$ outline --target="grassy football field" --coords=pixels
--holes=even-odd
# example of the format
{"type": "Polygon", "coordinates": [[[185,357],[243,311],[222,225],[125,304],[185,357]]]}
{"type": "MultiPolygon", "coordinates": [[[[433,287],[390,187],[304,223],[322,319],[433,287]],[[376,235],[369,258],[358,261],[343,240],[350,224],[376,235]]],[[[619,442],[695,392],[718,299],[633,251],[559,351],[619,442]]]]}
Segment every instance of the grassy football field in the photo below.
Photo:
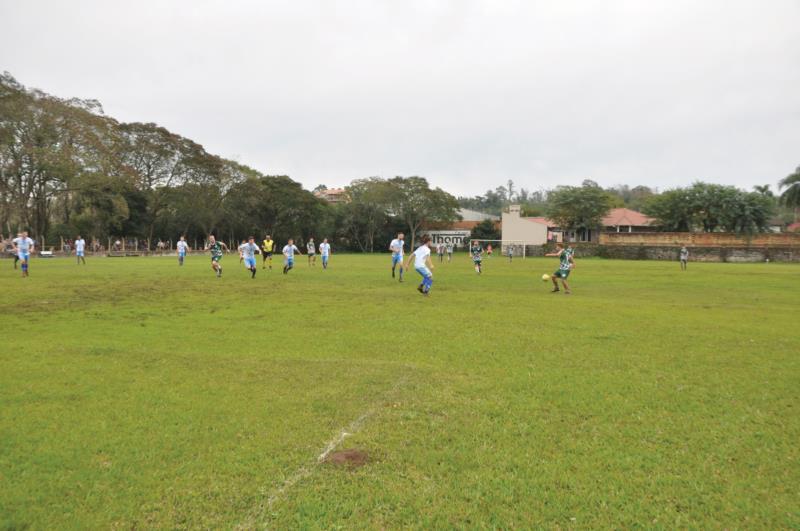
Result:
{"type": "Polygon", "coordinates": [[[307,268],[303,256],[290,274],[260,271],[254,281],[230,254],[221,280],[213,276],[206,256],[192,256],[181,269],[174,258],[90,258],[84,268],[67,259],[34,259],[29,279],[20,279],[10,260],[0,260],[0,334],[0,528],[400,528],[587,528],[799,528],[800,519],[800,266],[779,264],[690,264],[688,273],[667,262],[579,260],[572,277],[573,295],[551,294],[539,277],[556,269],[556,259],[486,260],[484,274],[478,278],[465,254],[435,268],[432,296],[424,298],[416,290],[416,272],[402,285],[389,278],[389,256],[334,255],[329,270],[307,268]],[[338,465],[341,450],[357,450],[354,463],[338,465]]]}

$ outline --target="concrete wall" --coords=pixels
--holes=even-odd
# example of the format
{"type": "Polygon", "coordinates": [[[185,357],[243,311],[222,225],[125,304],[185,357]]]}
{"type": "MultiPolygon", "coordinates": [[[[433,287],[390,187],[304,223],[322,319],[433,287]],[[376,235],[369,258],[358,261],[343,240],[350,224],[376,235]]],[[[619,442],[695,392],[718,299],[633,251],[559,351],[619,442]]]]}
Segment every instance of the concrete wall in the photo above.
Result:
{"type": "MultiPolygon", "coordinates": [[[[713,247],[695,246],[688,247],[690,254],[690,261],[697,262],[767,262],[793,262],[800,263],[800,247],[747,247],[719,246],[713,247]]],[[[680,246],[673,246],[657,245],[653,246],[641,245],[603,245],[583,243],[576,246],[576,257],[599,257],[615,259],[644,260],[662,260],[677,261],[679,253],[680,246]]],[[[552,246],[527,246],[526,251],[526,256],[541,256],[546,252],[550,252],[552,246]]]]}
{"type": "Polygon", "coordinates": [[[785,247],[800,248],[800,234],[786,233],[764,233],[748,236],[729,233],[698,233],[676,232],[650,232],[648,233],[602,233],[599,243],[605,245],[683,246],[692,247],[739,247],[743,248],[758,247],[785,247]]]}
{"type": "Polygon", "coordinates": [[[520,207],[516,205],[509,206],[509,212],[503,212],[502,217],[502,234],[501,239],[507,241],[517,241],[524,242],[535,245],[541,245],[547,242],[548,229],[546,225],[522,218],[520,215],[520,207]]]}

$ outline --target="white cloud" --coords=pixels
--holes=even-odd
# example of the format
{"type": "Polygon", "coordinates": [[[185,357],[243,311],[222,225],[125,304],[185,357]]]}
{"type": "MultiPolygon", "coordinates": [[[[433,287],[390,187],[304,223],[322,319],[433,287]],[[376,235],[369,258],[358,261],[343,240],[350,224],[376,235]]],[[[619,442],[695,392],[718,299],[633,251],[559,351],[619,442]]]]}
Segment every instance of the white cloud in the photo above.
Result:
{"type": "Polygon", "coordinates": [[[154,121],[204,144],[210,151],[239,160],[268,173],[287,173],[310,187],[320,183],[338,186],[363,175],[422,175],[456,194],[475,194],[513,179],[519,186],[534,189],[593,178],[603,184],[646,184],[662,188],[686,184],[698,178],[743,186],[776,182],[800,163],[800,31],[800,5],[795,1],[635,1],[577,2],[413,1],[271,2],[204,1],[74,2],[0,0],[0,66],[25,83],[59,95],[100,98],[109,114],[127,121],[154,121]]]}

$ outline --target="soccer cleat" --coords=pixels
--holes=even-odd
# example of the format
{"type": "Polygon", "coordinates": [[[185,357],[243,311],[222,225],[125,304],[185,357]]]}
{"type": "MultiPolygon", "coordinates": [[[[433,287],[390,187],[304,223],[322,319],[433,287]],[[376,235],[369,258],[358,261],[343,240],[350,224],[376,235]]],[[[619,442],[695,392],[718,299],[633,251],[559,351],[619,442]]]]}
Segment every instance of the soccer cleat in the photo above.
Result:
{"type": "Polygon", "coordinates": [[[553,288],[555,289],[551,290],[551,293],[555,293],[560,291],[560,289],[558,288],[553,288]]]}
{"type": "Polygon", "coordinates": [[[422,284],[420,284],[417,288],[417,289],[419,292],[425,294],[424,289],[422,284]]]}

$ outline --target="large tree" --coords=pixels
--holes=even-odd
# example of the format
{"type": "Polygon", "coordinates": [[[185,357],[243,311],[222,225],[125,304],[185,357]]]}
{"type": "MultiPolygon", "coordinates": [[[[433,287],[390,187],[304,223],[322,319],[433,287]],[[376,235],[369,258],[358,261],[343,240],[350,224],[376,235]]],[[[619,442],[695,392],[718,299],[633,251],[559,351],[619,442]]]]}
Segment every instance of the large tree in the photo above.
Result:
{"type": "Polygon", "coordinates": [[[388,214],[392,198],[393,187],[386,181],[379,178],[374,178],[354,180],[346,189],[348,194],[349,201],[342,206],[343,215],[340,219],[343,223],[349,237],[358,247],[362,252],[374,252],[376,235],[385,227],[389,218],[388,214]]]}
{"type": "Polygon", "coordinates": [[[497,226],[496,222],[490,219],[485,219],[476,225],[476,226],[472,228],[469,239],[492,240],[499,240],[501,237],[501,233],[497,226]]]}
{"type": "Polygon", "coordinates": [[[671,190],[653,197],[646,203],[644,212],[656,219],[656,225],[663,231],[690,231],[697,230],[705,232],[724,231],[742,233],[753,233],[766,230],[769,224],[769,220],[774,210],[774,201],[767,195],[757,192],[745,192],[734,187],[698,182],[689,187],[671,190]]]}
{"type": "Polygon", "coordinates": [[[547,216],[554,221],[561,228],[567,230],[587,230],[594,229],[600,226],[603,218],[610,210],[612,203],[612,197],[594,182],[586,180],[581,187],[560,186],[548,194],[547,216]]]}
{"type": "Polygon", "coordinates": [[[416,176],[404,178],[398,176],[388,181],[390,187],[389,198],[389,205],[392,214],[403,220],[407,227],[411,238],[411,246],[413,250],[416,236],[422,227],[428,224],[445,223],[450,223],[458,218],[458,202],[453,196],[437,187],[432,189],[425,178],[416,176]]]}
{"type": "Polygon", "coordinates": [[[800,212],[800,166],[798,166],[793,173],[785,177],[779,183],[779,188],[783,190],[780,199],[781,204],[793,209],[795,214],[795,219],[798,219],[798,212],[800,212]]]}

